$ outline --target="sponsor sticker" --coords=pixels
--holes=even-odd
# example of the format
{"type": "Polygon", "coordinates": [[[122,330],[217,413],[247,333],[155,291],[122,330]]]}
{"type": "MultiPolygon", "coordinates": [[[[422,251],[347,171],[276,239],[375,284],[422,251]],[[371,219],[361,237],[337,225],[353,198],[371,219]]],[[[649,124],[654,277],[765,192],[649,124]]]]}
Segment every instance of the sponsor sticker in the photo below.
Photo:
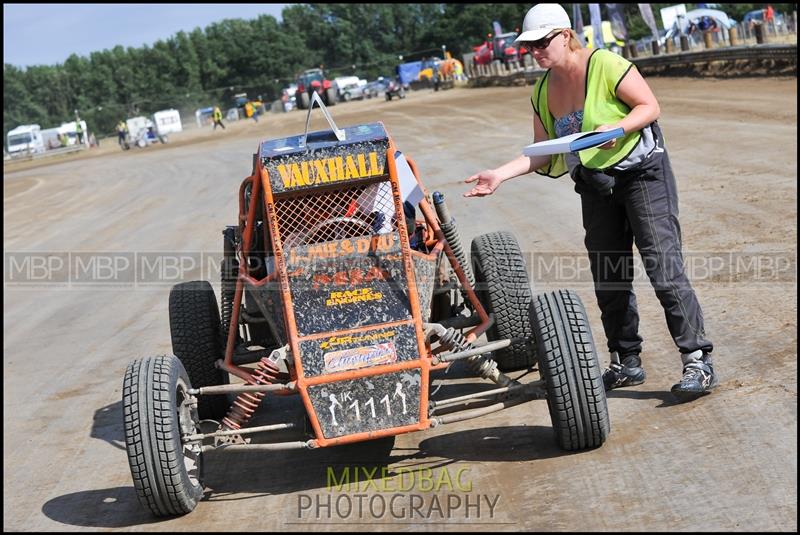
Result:
{"type": "Polygon", "coordinates": [[[320,345],[321,349],[325,350],[336,346],[367,342],[374,342],[383,339],[395,337],[396,332],[392,330],[389,331],[386,331],[364,334],[332,336],[320,345]]]}
{"type": "Polygon", "coordinates": [[[363,153],[297,162],[278,163],[277,168],[285,191],[301,187],[315,186],[370,177],[383,175],[385,171],[383,156],[376,151],[372,151],[368,153],[363,153]]]}
{"type": "Polygon", "coordinates": [[[363,368],[396,362],[397,357],[394,345],[391,341],[378,344],[324,353],[325,372],[336,372],[363,368]]]}
{"type": "Polygon", "coordinates": [[[381,301],[383,298],[383,294],[375,291],[370,288],[363,288],[361,289],[330,292],[330,297],[326,300],[325,305],[329,307],[336,306],[353,304],[371,301],[381,301]]]}

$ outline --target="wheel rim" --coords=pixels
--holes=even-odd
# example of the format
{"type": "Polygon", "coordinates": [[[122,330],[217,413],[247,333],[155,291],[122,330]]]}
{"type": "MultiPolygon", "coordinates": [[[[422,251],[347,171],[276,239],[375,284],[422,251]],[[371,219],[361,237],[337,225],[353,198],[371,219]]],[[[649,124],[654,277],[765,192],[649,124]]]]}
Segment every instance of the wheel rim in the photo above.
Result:
{"type": "Polygon", "coordinates": [[[176,388],[176,409],[180,433],[181,450],[183,458],[184,468],[191,484],[194,486],[201,486],[202,472],[202,444],[199,442],[185,442],[183,437],[197,433],[199,418],[197,411],[196,404],[191,404],[186,401],[188,397],[187,391],[188,386],[180,379],[176,388]]]}

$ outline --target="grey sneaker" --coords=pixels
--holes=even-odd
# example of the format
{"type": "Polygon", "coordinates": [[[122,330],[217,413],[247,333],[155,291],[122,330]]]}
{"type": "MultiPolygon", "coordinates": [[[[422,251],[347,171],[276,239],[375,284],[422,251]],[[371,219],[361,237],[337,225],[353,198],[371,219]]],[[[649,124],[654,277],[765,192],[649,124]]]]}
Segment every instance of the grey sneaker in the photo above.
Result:
{"type": "Polygon", "coordinates": [[[670,390],[679,401],[690,401],[707,394],[718,385],[718,377],[714,370],[713,363],[710,354],[698,350],[690,354],[682,354],[683,368],[683,376],[680,382],[674,385],[670,390]]]}
{"type": "Polygon", "coordinates": [[[621,360],[618,352],[611,353],[611,362],[608,367],[603,371],[603,380],[606,391],[622,387],[641,385],[645,380],[646,375],[644,370],[641,366],[641,360],[638,354],[629,354],[622,357],[621,360]]]}

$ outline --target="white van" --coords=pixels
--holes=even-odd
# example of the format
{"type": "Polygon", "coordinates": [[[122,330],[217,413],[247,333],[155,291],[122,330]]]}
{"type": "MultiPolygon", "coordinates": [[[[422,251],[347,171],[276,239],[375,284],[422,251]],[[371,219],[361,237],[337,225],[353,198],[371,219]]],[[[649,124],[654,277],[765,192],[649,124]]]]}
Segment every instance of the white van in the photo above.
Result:
{"type": "Polygon", "coordinates": [[[26,154],[45,152],[45,145],[44,145],[40,127],[37,123],[33,125],[22,125],[9,131],[7,136],[8,150],[9,155],[14,156],[20,156],[26,154]]]}

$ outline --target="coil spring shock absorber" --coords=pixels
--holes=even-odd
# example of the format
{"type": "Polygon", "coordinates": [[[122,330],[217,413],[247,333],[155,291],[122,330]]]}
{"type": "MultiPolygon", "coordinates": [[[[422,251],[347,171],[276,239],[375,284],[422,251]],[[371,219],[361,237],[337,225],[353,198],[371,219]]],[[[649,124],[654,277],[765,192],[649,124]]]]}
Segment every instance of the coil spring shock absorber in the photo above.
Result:
{"type": "MultiPolygon", "coordinates": [[[[497,363],[493,360],[487,358],[483,355],[477,355],[465,359],[470,370],[483,379],[489,378],[496,382],[502,386],[507,386],[514,381],[497,370],[497,363]]],[[[447,349],[458,352],[473,349],[474,345],[466,340],[462,333],[451,327],[446,329],[446,332],[439,337],[439,343],[447,349]]]]}
{"type": "Polygon", "coordinates": [[[440,227],[456,259],[460,265],[471,287],[475,288],[475,278],[470,264],[466,261],[466,257],[463,249],[460,236],[454,219],[450,214],[449,209],[445,203],[444,196],[441,192],[437,191],[433,193],[433,202],[438,216],[440,220],[440,227]]]}
{"type": "MultiPolygon", "coordinates": [[[[265,395],[265,392],[244,392],[239,394],[230,409],[227,416],[223,420],[219,429],[232,430],[236,430],[240,429],[247,424],[260,404],[265,395]]],[[[268,357],[263,357],[257,364],[257,368],[253,370],[251,379],[246,382],[252,385],[261,385],[272,384],[276,382],[279,370],[268,357]]]]}

